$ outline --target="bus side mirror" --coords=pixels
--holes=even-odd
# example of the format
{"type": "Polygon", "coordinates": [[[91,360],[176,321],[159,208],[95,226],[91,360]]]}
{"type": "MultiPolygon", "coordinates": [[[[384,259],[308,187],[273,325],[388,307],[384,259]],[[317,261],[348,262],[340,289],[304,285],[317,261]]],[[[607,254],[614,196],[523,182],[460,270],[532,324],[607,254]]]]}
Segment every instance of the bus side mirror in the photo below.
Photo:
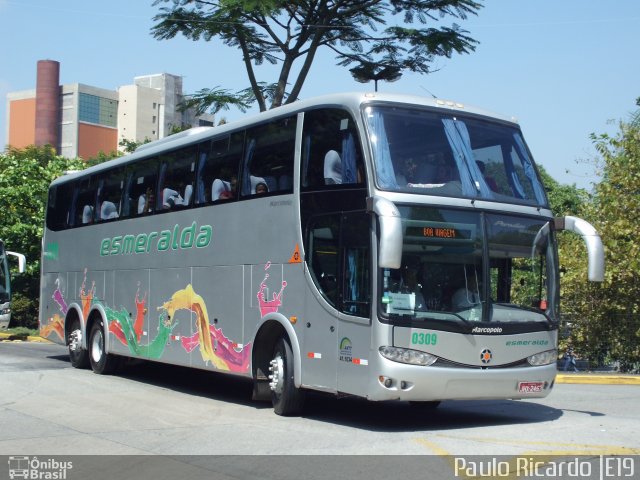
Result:
{"type": "Polygon", "coordinates": [[[24,255],[18,253],[7,251],[6,252],[7,254],[13,256],[17,257],[18,261],[18,273],[22,273],[25,271],[26,263],[26,259],[24,255]]]}
{"type": "Polygon", "coordinates": [[[397,269],[401,267],[403,240],[402,229],[402,221],[400,213],[395,205],[390,201],[381,197],[375,196],[367,198],[367,210],[374,213],[378,217],[379,225],[378,262],[378,267],[385,268],[397,269]]]}
{"type": "Polygon", "coordinates": [[[581,236],[586,245],[588,257],[588,277],[589,281],[600,282],[604,281],[605,263],[604,248],[600,237],[598,233],[592,225],[584,220],[573,216],[566,216],[564,217],[556,217],[554,220],[556,230],[560,231],[563,230],[574,232],[581,236]]]}

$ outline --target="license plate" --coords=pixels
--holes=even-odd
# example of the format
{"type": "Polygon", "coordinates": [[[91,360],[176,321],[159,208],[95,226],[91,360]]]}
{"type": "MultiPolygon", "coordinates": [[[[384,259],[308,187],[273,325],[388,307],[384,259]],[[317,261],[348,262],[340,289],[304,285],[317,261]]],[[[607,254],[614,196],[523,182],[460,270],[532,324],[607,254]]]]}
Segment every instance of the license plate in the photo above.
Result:
{"type": "Polygon", "coordinates": [[[535,393],[542,392],[543,388],[544,382],[518,382],[518,393],[535,393]]]}

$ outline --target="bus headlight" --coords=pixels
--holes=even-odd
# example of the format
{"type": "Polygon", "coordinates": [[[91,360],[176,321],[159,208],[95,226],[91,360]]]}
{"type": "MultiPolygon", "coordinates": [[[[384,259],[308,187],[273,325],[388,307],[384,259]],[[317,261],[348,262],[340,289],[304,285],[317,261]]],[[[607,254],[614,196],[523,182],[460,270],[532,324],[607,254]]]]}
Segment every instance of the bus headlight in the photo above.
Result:
{"type": "Polygon", "coordinates": [[[433,364],[437,359],[437,357],[428,353],[410,349],[388,346],[379,347],[379,353],[385,358],[397,362],[415,365],[428,366],[433,364]]]}
{"type": "Polygon", "coordinates": [[[527,358],[528,363],[533,366],[539,366],[551,364],[556,362],[558,357],[557,350],[553,349],[532,355],[527,358]]]}
{"type": "Polygon", "coordinates": [[[4,309],[0,309],[0,315],[6,315],[12,312],[10,308],[6,308],[4,309]]]}

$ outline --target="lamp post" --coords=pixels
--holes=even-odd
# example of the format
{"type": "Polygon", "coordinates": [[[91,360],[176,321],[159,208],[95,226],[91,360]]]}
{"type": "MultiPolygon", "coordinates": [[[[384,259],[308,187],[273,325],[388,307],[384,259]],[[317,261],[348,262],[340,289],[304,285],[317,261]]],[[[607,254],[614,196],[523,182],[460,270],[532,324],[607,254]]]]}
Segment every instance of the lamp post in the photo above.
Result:
{"type": "Polygon", "coordinates": [[[385,66],[379,69],[379,65],[372,63],[364,63],[349,70],[355,80],[361,83],[367,83],[373,80],[374,82],[376,93],[378,90],[378,81],[394,82],[401,78],[402,75],[400,67],[394,66],[385,66]]]}

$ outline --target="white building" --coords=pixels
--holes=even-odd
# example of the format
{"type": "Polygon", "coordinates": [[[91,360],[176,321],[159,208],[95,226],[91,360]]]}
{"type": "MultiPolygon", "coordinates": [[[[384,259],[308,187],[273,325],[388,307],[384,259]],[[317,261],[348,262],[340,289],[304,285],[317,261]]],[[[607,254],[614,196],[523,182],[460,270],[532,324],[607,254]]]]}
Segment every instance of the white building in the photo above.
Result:
{"type": "Polygon", "coordinates": [[[172,128],[179,128],[185,126],[214,126],[214,116],[207,114],[197,117],[190,112],[180,112],[178,106],[183,99],[182,86],[182,77],[164,73],[135,77],[133,85],[122,86],[118,90],[119,103],[118,114],[118,127],[119,141],[123,139],[139,142],[146,140],[156,140],[164,137],[171,132],[172,128]]]}

